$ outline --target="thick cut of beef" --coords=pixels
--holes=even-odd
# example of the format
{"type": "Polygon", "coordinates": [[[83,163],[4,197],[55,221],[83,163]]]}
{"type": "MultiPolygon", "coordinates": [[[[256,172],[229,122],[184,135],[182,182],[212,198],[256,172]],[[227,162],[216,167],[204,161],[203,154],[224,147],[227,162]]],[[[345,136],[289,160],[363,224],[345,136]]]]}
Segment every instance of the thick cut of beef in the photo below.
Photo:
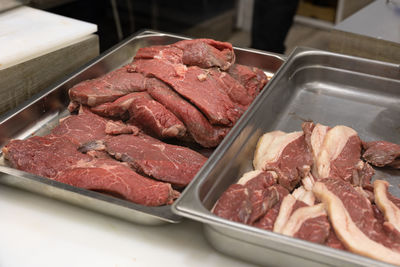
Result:
{"type": "Polygon", "coordinates": [[[400,242],[395,242],[386,234],[381,223],[375,217],[370,201],[356,191],[351,184],[337,178],[325,178],[315,184],[313,188],[314,193],[319,200],[325,204],[328,214],[330,220],[337,236],[348,250],[362,255],[394,264],[400,264],[400,242]]]}
{"type": "Polygon", "coordinates": [[[373,165],[379,167],[388,166],[393,168],[400,169],[400,145],[392,143],[385,141],[373,141],[371,142],[363,142],[363,147],[365,151],[363,154],[363,158],[368,162],[373,165]]]}
{"type": "Polygon", "coordinates": [[[374,184],[374,190],[375,202],[380,211],[383,213],[387,225],[390,224],[389,228],[394,228],[400,234],[400,199],[393,196],[388,192],[389,183],[383,180],[375,180],[373,186],[374,184]]]}
{"type": "Polygon", "coordinates": [[[356,131],[348,127],[339,125],[341,126],[336,126],[328,131],[324,137],[316,162],[316,173],[313,174],[317,178],[336,177],[348,182],[350,182],[355,169],[360,161],[361,153],[361,141],[356,131]]]}
{"type": "Polygon", "coordinates": [[[31,173],[42,176],[52,178],[56,176],[58,172],[63,170],[79,162],[85,162],[90,161],[92,157],[81,153],[77,150],[78,146],[66,138],[49,135],[44,137],[36,136],[23,140],[12,140],[2,149],[6,159],[8,159],[12,167],[31,173]]]}
{"type": "Polygon", "coordinates": [[[257,96],[268,81],[268,78],[263,71],[254,67],[250,67],[236,63],[229,68],[227,72],[235,79],[241,83],[246,89],[248,94],[254,99],[257,96]]]}
{"type": "Polygon", "coordinates": [[[69,90],[69,95],[71,101],[91,106],[96,106],[100,104],[113,101],[120,97],[132,92],[145,91],[144,78],[140,73],[133,73],[127,72],[127,67],[125,66],[98,78],[84,81],[76,85],[69,90]]]}
{"type": "Polygon", "coordinates": [[[170,111],[161,104],[153,99],[143,98],[138,98],[133,100],[129,109],[130,118],[141,125],[144,130],[148,132],[152,135],[162,139],[165,138],[176,138],[183,137],[186,133],[186,128],[184,124],[170,111]]]}
{"type": "Polygon", "coordinates": [[[196,39],[194,40],[185,40],[177,42],[171,45],[146,47],[139,49],[135,56],[135,60],[140,59],[161,59],[169,61],[169,62],[183,64],[189,66],[198,66],[202,68],[218,67],[225,71],[235,62],[235,57],[232,45],[229,43],[216,41],[209,39],[196,39]]]}
{"type": "Polygon", "coordinates": [[[81,163],[59,172],[54,178],[55,180],[78,187],[101,192],[120,196],[135,203],[150,206],[158,206],[168,204],[172,204],[173,200],[179,196],[179,192],[173,190],[170,184],[156,181],[142,176],[136,173],[124,164],[114,160],[108,159],[93,159],[93,161],[81,163]]]}
{"type": "Polygon", "coordinates": [[[227,93],[220,87],[220,81],[208,73],[208,71],[195,66],[188,67],[180,64],[172,64],[164,60],[153,59],[147,60],[140,59],[135,61],[131,64],[131,70],[152,77],[156,77],[169,85],[177,92],[196,106],[199,110],[203,112],[212,124],[228,125],[233,125],[243,113],[246,108],[241,105],[237,104],[232,101],[227,93]]]}
{"type": "Polygon", "coordinates": [[[306,144],[303,132],[284,133],[279,131],[274,131],[263,135],[258,141],[253,162],[255,169],[274,171],[278,174],[278,183],[290,190],[292,190],[299,182],[303,178],[309,174],[312,162],[312,156],[306,144]]]}
{"type": "Polygon", "coordinates": [[[149,79],[147,86],[147,90],[152,97],[162,104],[179,118],[185,125],[190,134],[196,142],[204,147],[214,147],[218,145],[226,135],[230,129],[227,127],[213,126],[208,121],[196,108],[186,101],[176,93],[167,85],[156,79],[149,79]]]}
{"type": "Polygon", "coordinates": [[[322,244],[327,240],[330,230],[330,226],[325,209],[323,203],[317,205],[304,207],[299,208],[293,212],[281,231],[282,234],[295,237],[312,242],[322,244]]]}
{"type": "Polygon", "coordinates": [[[250,171],[242,176],[237,183],[230,186],[221,196],[217,202],[213,210],[213,213],[223,218],[247,224],[251,224],[262,216],[274,205],[279,201],[279,194],[276,188],[276,174],[272,172],[254,171],[250,171]]]}
{"type": "Polygon", "coordinates": [[[135,92],[123,96],[112,102],[105,103],[91,108],[91,111],[101,116],[109,117],[114,118],[121,118],[123,119],[128,118],[128,110],[132,103],[134,99],[140,98],[144,98],[151,99],[150,95],[146,92],[135,92]]]}
{"type": "Polygon", "coordinates": [[[112,136],[106,139],[105,143],[107,152],[121,160],[129,163],[133,168],[139,172],[163,181],[169,182],[174,185],[180,187],[186,186],[191,181],[202,166],[206,162],[207,158],[196,152],[188,148],[167,144],[143,134],[135,135],[126,135],[112,136]]]}

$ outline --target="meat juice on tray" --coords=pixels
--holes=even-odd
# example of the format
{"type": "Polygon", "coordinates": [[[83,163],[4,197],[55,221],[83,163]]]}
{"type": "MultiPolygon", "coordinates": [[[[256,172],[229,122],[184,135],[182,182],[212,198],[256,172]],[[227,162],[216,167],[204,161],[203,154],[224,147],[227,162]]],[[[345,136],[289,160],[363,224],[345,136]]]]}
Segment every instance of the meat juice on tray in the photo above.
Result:
{"type": "Polygon", "coordinates": [[[132,62],[99,78],[84,81],[69,89],[70,104],[67,108],[72,114],[65,118],[46,136],[36,136],[23,140],[12,140],[3,149],[4,155],[10,165],[15,168],[75,186],[108,194],[147,206],[157,206],[171,204],[180,194],[180,190],[188,185],[207,159],[203,154],[201,148],[213,149],[218,145],[266,84],[268,79],[262,70],[235,63],[235,55],[231,44],[207,39],[197,39],[180,41],[170,45],[146,47],[139,49],[132,62]]]}
{"type": "Polygon", "coordinates": [[[375,171],[370,165],[400,169],[400,146],[386,141],[363,142],[354,129],[342,125],[331,127],[306,121],[302,125],[303,131],[288,133],[276,131],[266,133],[259,139],[254,155],[253,165],[255,170],[245,173],[236,184],[231,185],[220,197],[212,210],[214,214],[227,219],[282,234],[352,252],[379,260],[400,265],[400,199],[393,196],[388,192],[388,182],[376,179],[371,185],[371,179],[375,171]]]}

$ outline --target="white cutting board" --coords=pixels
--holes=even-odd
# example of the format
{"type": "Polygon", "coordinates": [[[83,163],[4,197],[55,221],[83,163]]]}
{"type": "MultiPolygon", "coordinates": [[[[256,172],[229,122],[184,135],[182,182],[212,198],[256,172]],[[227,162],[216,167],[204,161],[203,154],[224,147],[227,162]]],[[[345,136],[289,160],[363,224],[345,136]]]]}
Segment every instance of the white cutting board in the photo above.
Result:
{"type": "Polygon", "coordinates": [[[90,34],[97,32],[97,25],[69,18],[33,8],[22,6],[0,14],[0,70],[42,55],[56,50],[78,41],[90,34]]]}

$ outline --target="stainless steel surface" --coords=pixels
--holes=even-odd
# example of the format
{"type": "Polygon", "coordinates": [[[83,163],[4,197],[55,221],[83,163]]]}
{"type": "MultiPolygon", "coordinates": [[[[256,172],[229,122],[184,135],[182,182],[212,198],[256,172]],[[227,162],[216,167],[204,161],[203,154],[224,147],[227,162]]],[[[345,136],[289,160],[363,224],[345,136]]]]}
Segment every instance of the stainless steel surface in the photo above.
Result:
{"type": "MultiPolygon", "coordinates": [[[[205,223],[205,234],[212,245],[220,251],[257,264],[289,266],[333,265],[338,266],[358,265],[363,266],[387,266],[387,264],[354,254],[334,249],[234,222],[213,215],[210,211],[221,194],[245,172],[252,169],[252,161],[256,142],[263,133],[277,129],[289,132],[301,129],[301,124],[305,119],[332,126],[341,124],[353,127],[364,141],[384,140],[400,143],[400,69],[398,65],[298,47],[291,55],[254,103],[224,140],[180,198],[173,206],[173,210],[180,215],[205,223]]],[[[395,195],[400,196],[399,182],[400,171],[382,169],[376,172],[375,178],[388,180],[393,186],[388,189],[395,195]]]]}
{"type": "MultiPolygon", "coordinates": [[[[36,95],[26,103],[0,117],[0,147],[4,146],[12,139],[23,139],[33,135],[45,135],[58,123],[59,119],[68,115],[66,108],[69,102],[67,90],[78,82],[88,79],[97,77],[130,62],[138,49],[144,46],[169,44],[187,38],[180,36],[151,31],[144,31],[127,39],[103,54],[69,77],[50,88],[36,95]]],[[[179,222],[181,217],[173,213],[170,206],[156,207],[147,207],[87,190],[74,187],[8,167],[4,162],[0,165],[0,182],[28,190],[54,198],[135,222],[149,225],[167,222],[179,222]]],[[[266,71],[270,75],[276,72],[285,59],[280,55],[247,49],[235,48],[237,62],[258,67],[266,71]]]]}
{"type": "Polygon", "coordinates": [[[1,0],[0,3],[0,13],[8,10],[22,5],[27,4],[31,1],[27,0],[1,0]]]}

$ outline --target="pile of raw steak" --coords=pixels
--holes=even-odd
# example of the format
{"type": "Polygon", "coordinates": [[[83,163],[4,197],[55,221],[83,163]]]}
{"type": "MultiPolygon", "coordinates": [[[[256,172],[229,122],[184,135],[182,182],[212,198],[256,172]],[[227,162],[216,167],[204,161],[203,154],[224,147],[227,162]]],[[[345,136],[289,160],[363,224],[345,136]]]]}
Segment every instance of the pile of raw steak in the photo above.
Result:
{"type": "Polygon", "coordinates": [[[393,264],[400,264],[400,199],[393,196],[388,192],[388,183],[383,180],[375,180],[371,185],[371,179],[374,174],[372,166],[400,169],[400,145],[384,141],[363,142],[352,128],[341,126],[330,127],[310,122],[302,123],[303,131],[288,133],[277,131],[266,133],[259,139],[253,161],[254,170],[244,174],[237,183],[230,186],[221,196],[213,208],[213,213],[221,217],[278,233],[329,246],[338,249],[346,250],[393,264]]]}
{"type": "Polygon", "coordinates": [[[187,185],[206,161],[207,157],[189,148],[212,148],[218,145],[268,81],[264,72],[256,68],[235,64],[235,55],[231,44],[207,39],[181,41],[171,45],[147,47],[139,50],[131,63],[101,77],[81,82],[69,90],[71,115],[61,120],[58,126],[45,136],[36,136],[23,140],[13,140],[2,150],[10,165],[21,170],[79,187],[117,196],[139,204],[154,206],[170,204],[180,195],[179,191],[187,185]]]}

